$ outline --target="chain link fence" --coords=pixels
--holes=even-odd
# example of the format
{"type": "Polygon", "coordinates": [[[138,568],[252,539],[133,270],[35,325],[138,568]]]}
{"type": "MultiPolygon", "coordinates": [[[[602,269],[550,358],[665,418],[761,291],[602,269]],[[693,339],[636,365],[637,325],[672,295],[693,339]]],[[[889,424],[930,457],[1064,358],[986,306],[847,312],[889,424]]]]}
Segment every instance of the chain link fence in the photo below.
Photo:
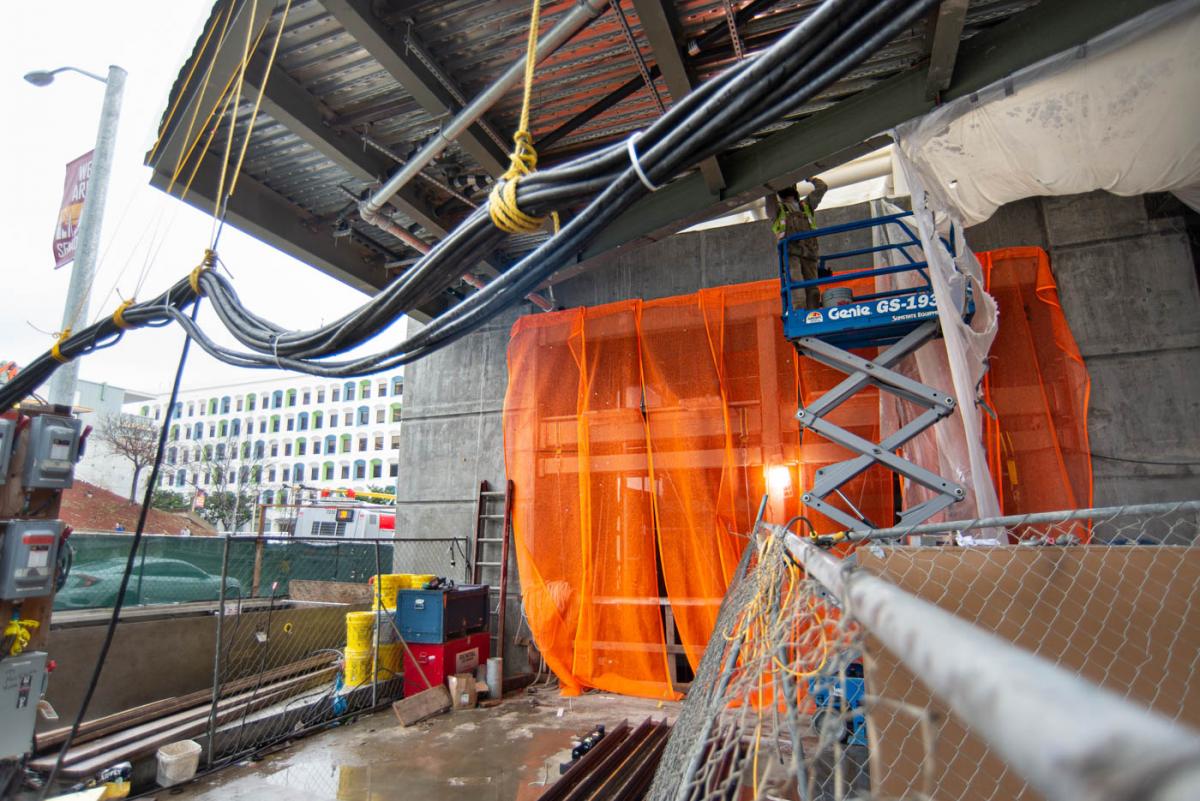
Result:
{"type": "MultiPolygon", "coordinates": [[[[235,536],[226,538],[221,571],[227,590],[218,607],[213,669],[213,692],[208,724],[209,759],[229,759],[290,737],[305,730],[395,701],[402,691],[403,651],[387,610],[372,615],[372,602],[379,602],[374,575],[396,573],[430,574],[462,582],[469,576],[466,538],[344,540],[291,537],[280,539],[235,536]]],[[[391,609],[393,597],[382,604],[391,609]]]]}
{"type": "Polygon", "coordinates": [[[745,575],[735,581],[649,797],[653,799],[1122,799],[1200,796],[1200,546],[1200,502],[1085,510],[874,531],[855,537],[801,538],[774,526],[760,526],[745,575]]]}

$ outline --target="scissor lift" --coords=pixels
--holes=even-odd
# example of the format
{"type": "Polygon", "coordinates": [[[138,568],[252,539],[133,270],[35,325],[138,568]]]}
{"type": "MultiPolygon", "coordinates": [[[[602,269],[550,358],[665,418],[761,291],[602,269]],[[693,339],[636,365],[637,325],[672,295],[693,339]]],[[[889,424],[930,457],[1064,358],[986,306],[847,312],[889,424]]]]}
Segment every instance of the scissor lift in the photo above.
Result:
{"type": "MultiPolygon", "coordinates": [[[[806,407],[802,405],[796,416],[800,425],[857,454],[853,458],[819,469],[813,486],[802,495],[802,503],[852,530],[869,530],[891,522],[868,520],[840,489],[876,463],[932,491],[930,499],[900,513],[898,525],[918,524],[966,496],[963,487],[896,454],[906,443],[954,411],[955,398],[897,372],[893,367],[904,357],[941,334],[937,305],[921,243],[907,221],[910,211],[806,231],[785,237],[778,246],[784,336],[794,344],[800,356],[811,358],[846,373],[848,377],[806,407]],[[922,413],[880,442],[871,442],[827,420],[830,413],[852,396],[872,385],[924,408],[922,413]],[[904,237],[894,243],[819,255],[819,278],[798,281],[789,269],[787,247],[790,242],[882,226],[894,226],[904,237]],[[819,309],[796,307],[795,297],[803,298],[807,287],[829,288],[858,279],[905,273],[917,274],[920,280],[915,286],[852,296],[847,304],[819,309]],[[887,252],[897,254],[903,262],[890,266],[832,273],[829,263],[887,252]],[[862,358],[850,349],[883,348],[873,359],[862,358]],[[827,499],[836,494],[848,509],[829,503],[827,499]]],[[[956,304],[968,321],[975,308],[967,290],[956,304]]],[[[943,240],[939,245],[951,249],[943,240]]]]}

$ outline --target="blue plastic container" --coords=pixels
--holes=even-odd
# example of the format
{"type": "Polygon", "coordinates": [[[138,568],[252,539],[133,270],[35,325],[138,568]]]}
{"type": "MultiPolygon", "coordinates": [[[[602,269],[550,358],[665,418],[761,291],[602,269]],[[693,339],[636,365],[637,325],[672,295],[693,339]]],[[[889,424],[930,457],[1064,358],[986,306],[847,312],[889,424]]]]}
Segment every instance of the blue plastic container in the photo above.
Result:
{"type": "Polygon", "coordinates": [[[486,628],[489,614],[488,585],[463,585],[450,589],[418,590],[402,590],[398,592],[395,619],[401,635],[408,642],[436,644],[459,638],[486,628]]]}

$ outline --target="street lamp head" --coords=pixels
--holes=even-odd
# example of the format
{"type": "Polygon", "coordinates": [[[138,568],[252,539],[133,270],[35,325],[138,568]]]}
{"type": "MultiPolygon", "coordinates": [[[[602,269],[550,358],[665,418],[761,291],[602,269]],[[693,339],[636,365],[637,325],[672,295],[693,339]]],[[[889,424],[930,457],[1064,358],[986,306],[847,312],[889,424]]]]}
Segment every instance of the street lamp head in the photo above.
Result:
{"type": "Polygon", "coordinates": [[[28,72],[24,77],[26,81],[35,86],[42,87],[46,86],[52,83],[54,79],[54,72],[41,70],[28,72]]]}

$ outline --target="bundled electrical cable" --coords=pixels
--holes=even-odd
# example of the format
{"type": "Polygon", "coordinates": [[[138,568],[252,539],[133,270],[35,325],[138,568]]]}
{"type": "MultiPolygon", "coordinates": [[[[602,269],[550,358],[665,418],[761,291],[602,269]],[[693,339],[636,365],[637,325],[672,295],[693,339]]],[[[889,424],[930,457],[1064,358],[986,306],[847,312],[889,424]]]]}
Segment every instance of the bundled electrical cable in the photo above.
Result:
{"type": "Polygon", "coordinates": [[[909,26],[924,18],[938,0],[826,0],[769,48],[728,68],[680,100],[645,130],[626,140],[554,167],[522,175],[510,195],[523,214],[541,218],[561,209],[582,207],[559,232],[477,292],[441,314],[418,333],[392,347],[360,358],[334,358],[369,341],[401,316],[442,293],[505,239],[485,208],[478,209],[370,301],[332,323],[306,331],[287,330],[244,307],[229,280],[214,269],[215,253],[207,252],[203,264],[154,300],[122,306],[113,316],[60,339],[52,351],[35,360],[0,390],[0,408],[9,408],[42,384],[59,364],[116,343],[127,329],[178,323],[210,355],[232,365],[253,368],[278,368],[327,377],[362,376],[416,361],[474,331],[536,289],[635,202],[699,162],[733,146],[806,103],[909,26]],[[202,295],[210,299],[218,319],[244,349],[238,350],[216,343],[184,312],[202,295]]]}

